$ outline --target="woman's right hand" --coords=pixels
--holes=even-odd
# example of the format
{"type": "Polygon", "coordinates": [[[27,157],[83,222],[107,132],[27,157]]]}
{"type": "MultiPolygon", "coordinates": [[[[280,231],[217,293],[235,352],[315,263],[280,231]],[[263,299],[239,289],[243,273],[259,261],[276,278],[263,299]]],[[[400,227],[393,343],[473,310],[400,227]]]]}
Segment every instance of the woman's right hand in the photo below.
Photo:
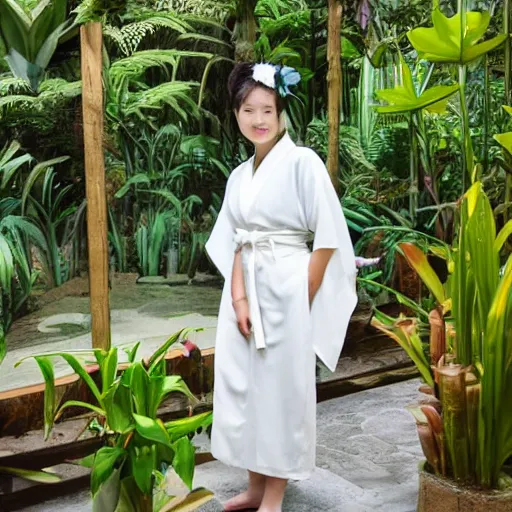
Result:
{"type": "Polygon", "coordinates": [[[233,305],[236,315],[238,327],[242,335],[246,338],[250,337],[252,325],[250,318],[249,304],[246,298],[239,300],[234,300],[233,305]]]}

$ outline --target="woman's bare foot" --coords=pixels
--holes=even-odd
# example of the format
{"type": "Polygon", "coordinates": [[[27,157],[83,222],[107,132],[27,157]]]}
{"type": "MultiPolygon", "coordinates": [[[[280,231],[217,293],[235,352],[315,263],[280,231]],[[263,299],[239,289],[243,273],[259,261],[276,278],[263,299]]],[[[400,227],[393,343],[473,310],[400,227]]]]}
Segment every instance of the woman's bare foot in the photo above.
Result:
{"type": "Polygon", "coordinates": [[[224,511],[238,511],[250,509],[258,509],[262,502],[264,493],[263,488],[260,492],[251,490],[250,489],[242,493],[227,501],[224,505],[224,511]]]}

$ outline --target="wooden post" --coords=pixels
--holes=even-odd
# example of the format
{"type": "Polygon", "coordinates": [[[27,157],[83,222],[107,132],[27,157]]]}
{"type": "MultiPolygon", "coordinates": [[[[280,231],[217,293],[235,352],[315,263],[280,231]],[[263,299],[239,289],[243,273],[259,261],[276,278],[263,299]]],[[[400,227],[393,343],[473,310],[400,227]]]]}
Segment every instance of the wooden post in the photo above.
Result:
{"type": "Polygon", "coordinates": [[[327,166],[333,185],[338,191],[339,150],[339,132],[340,116],[341,94],[341,30],[342,8],[341,0],[328,0],[328,46],[327,50],[328,70],[327,78],[328,92],[328,125],[329,129],[328,144],[328,153],[327,166]]]}
{"type": "Polygon", "coordinates": [[[81,43],[81,57],[83,120],[87,213],[88,255],[89,267],[90,307],[92,323],[92,340],[93,348],[101,348],[106,350],[110,349],[110,322],[108,272],[107,215],[103,143],[103,125],[104,119],[102,73],[102,23],[89,23],[80,27],[81,43]]]}

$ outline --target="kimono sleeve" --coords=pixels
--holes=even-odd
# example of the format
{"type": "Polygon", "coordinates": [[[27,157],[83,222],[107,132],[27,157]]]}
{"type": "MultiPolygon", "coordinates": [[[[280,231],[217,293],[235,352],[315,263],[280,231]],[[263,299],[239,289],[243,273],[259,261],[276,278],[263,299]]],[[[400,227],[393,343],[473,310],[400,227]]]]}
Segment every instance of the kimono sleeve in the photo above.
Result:
{"type": "Polygon", "coordinates": [[[210,258],[226,281],[230,280],[231,276],[236,246],[234,239],[235,229],[228,211],[228,200],[231,187],[231,180],[228,180],[224,200],[211,234],[205,246],[207,252],[210,258]]]}
{"type": "Polygon", "coordinates": [[[325,165],[314,151],[305,148],[300,158],[300,196],[307,228],[314,233],[313,251],[323,248],[335,249],[326,269],[322,284],[312,304],[311,313],[315,352],[331,371],[335,370],[344,342],[350,319],[357,303],[355,256],[347,224],[337,195],[332,184],[325,165]]]}

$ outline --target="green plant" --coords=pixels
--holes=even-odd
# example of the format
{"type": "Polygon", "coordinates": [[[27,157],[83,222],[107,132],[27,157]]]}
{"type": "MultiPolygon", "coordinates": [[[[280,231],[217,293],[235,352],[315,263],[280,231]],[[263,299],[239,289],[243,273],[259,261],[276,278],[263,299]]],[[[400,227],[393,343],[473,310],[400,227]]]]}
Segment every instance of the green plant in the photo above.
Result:
{"type": "MultiPolygon", "coordinates": [[[[512,155],[512,132],[509,132],[501,134],[496,134],[494,137],[499,144],[511,155],[512,155]]],[[[510,114],[512,115],[512,107],[506,106],[502,107],[510,114]]]]}
{"type": "Polygon", "coordinates": [[[28,14],[23,9],[15,0],[0,0],[0,36],[9,52],[5,57],[13,74],[29,82],[33,90],[37,90],[44,73],[59,43],[69,36],[71,32],[75,27],[71,19],[66,19],[67,0],[41,0],[35,8],[28,14]]]}
{"type": "MultiPolygon", "coordinates": [[[[40,228],[30,216],[23,216],[22,198],[11,196],[21,181],[20,177],[26,166],[33,161],[32,156],[26,153],[16,157],[20,149],[19,143],[13,142],[0,151],[0,291],[1,295],[0,312],[0,363],[5,354],[5,337],[15,316],[21,311],[30,294],[34,283],[39,273],[33,268],[32,253],[33,248],[45,255],[50,251],[49,242],[40,228]]],[[[53,161],[42,162],[35,166],[33,172],[38,173],[61,160],[57,159],[53,161]]]]}
{"type": "Polygon", "coordinates": [[[9,476],[19,477],[32,482],[45,483],[51,484],[52,483],[59,483],[62,479],[58,475],[45,471],[25,470],[27,469],[0,466],[0,474],[5,474],[9,476]]]}
{"type": "Polygon", "coordinates": [[[28,358],[34,358],[39,366],[46,382],[44,399],[45,423],[45,437],[49,435],[54,423],[66,408],[76,406],[84,407],[92,411],[99,419],[96,423],[105,444],[81,463],[92,467],[91,480],[91,490],[94,501],[93,510],[100,512],[114,512],[118,507],[143,512],[153,512],[153,492],[157,491],[159,510],[180,510],[179,505],[195,503],[193,510],[211,498],[212,494],[200,488],[189,495],[162,495],[162,483],[166,477],[167,468],[173,468],[188,489],[192,488],[195,461],[194,456],[195,450],[189,437],[193,433],[210,425],[213,415],[208,412],[182,419],[163,423],[157,416],[158,408],[171,393],[181,393],[197,404],[196,399],[180,376],[167,376],[164,356],[170,348],[185,336],[189,330],[183,330],[174,334],[145,361],[135,362],[139,343],[127,351],[129,363],[120,375],[118,368],[118,348],[114,347],[107,351],[99,349],[69,353],[59,352],[29,356],[17,362],[16,367],[28,358]],[[55,390],[53,361],[54,357],[61,357],[87,385],[93,396],[95,403],[69,401],[59,406],[55,390]],[[99,367],[100,385],[97,385],[80,360],[91,356],[99,367]]]}
{"type": "Polygon", "coordinates": [[[27,178],[22,191],[21,204],[22,213],[32,219],[42,232],[46,241],[45,250],[41,252],[41,257],[46,276],[50,286],[59,286],[71,277],[70,268],[70,260],[73,247],[78,241],[77,235],[85,210],[85,201],[80,208],[68,197],[72,191],[73,185],[64,186],[60,183],[56,183],[57,174],[52,166],[66,161],[69,157],[59,157],[50,161],[44,162],[35,166],[27,178]],[[42,183],[39,187],[35,185],[42,175],[42,183]],[[71,248],[66,255],[66,248],[70,244],[71,248]],[[35,192],[39,188],[39,193],[35,192]]]}
{"type": "Polygon", "coordinates": [[[423,126],[422,109],[437,112],[444,111],[449,98],[459,89],[457,84],[449,86],[441,85],[435,86],[425,90],[428,79],[428,75],[418,95],[410,68],[400,54],[400,67],[403,84],[392,89],[376,90],[377,99],[386,101],[388,105],[375,107],[376,111],[382,114],[409,114],[410,162],[410,169],[409,214],[415,223],[419,198],[419,163],[419,127],[423,126]]]}
{"type": "Polygon", "coordinates": [[[465,2],[459,0],[459,12],[451,18],[446,17],[439,8],[435,8],[432,13],[433,28],[420,27],[409,31],[407,35],[411,43],[418,53],[419,57],[434,62],[459,64],[459,90],[462,138],[465,150],[462,152],[464,173],[462,182],[464,190],[467,177],[471,177],[473,173],[474,157],[472,140],[469,130],[469,116],[467,108],[466,89],[467,64],[486,54],[501,44],[509,35],[501,34],[489,40],[478,43],[487,31],[491,18],[489,12],[466,12],[465,2]]]}
{"type": "MultiPolygon", "coordinates": [[[[512,390],[512,366],[510,337],[512,316],[512,255],[500,272],[500,253],[505,242],[512,233],[512,220],[497,234],[492,208],[480,182],[475,182],[464,196],[460,211],[461,219],[458,238],[449,251],[439,252],[446,259],[450,274],[444,287],[421,250],[411,244],[401,245],[411,267],[417,272],[436,300],[436,307],[430,314],[431,333],[430,346],[431,360],[414,361],[440,401],[442,415],[432,406],[424,406],[413,409],[425,454],[432,470],[440,475],[453,478],[460,482],[487,487],[498,487],[503,474],[505,461],[512,455],[512,420],[508,406],[508,398],[512,390]]],[[[398,331],[403,336],[411,338],[416,332],[414,319],[395,321],[377,314],[372,324],[395,339],[398,331]]]]}

